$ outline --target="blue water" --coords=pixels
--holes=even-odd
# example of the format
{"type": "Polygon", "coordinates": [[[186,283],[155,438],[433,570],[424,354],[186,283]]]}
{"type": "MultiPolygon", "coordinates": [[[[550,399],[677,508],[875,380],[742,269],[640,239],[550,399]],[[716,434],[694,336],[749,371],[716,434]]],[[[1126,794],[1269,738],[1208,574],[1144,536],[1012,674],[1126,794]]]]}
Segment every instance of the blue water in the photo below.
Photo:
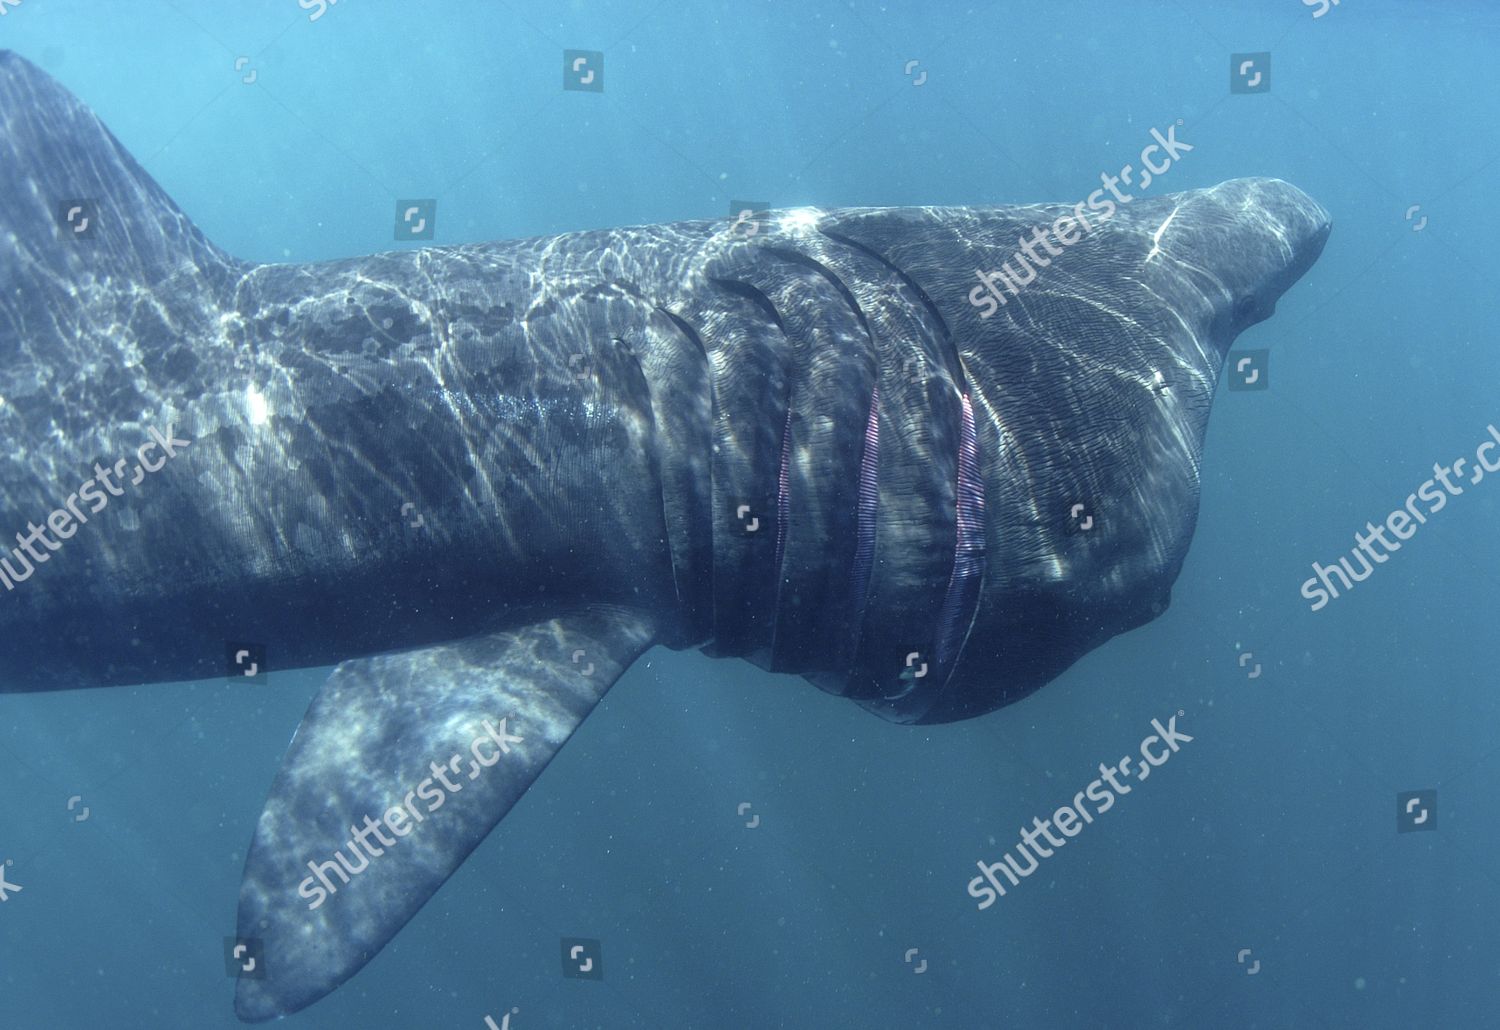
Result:
{"type": "MultiPolygon", "coordinates": [[[[1495,299],[1500,90],[1493,70],[1500,9],[1479,1],[1346,0],[1320,17],[1298,0],[1150,3],[412,3],[342,0],[315,21],[293,0],[103,3],[23,0],[0,17],[0,38],[84,99],[213,241],[247,261],[306,261],[391,248],[395,199],[436,197],[438,244],[725,215],[732,200],[836,206],[1078,201],[1177,119],[1192,150],[1157,185],[1165,192],[1256,174],[1292,180],[1332,211],[1336,228],[1321,261],[1237,347],[1270,349],[1269,390],[1219,393],[1209,433],[1198,534],[1165,616],[1100,648],[1030,699],[970,723],[914,728],[886,724],[798,680],[658,648],[624,677],[503,824],[368,968],[287,1026],[476,1028],[510,1013],[509,1027],[1491,1027],[1500,974],[1492,781],[1500,774],[1492,624],[1500,582],[1500,484],[1468,486],[1365,582],[1316,613],[1298,593],[1313,561],[1332,563],[1444,464],[1471,454],[1500,415],[1495,299]],[[1193,741],[997,904],[978,912],[964,884],[1037,816],[1047,816],[1175,711],[1193,741]],[[603,93],[561,90],[563,48],[605,52],[603,93]],[[1230,53],[1271,51],[1271,92],[1230,95],[1230,53]],[[561,977],[561,937],[602,941],[603,981],[561,977]],[[1436,789],[1435,830],[1397,833],[1397,793],[1436,789]]],[[[305,670],[252,689],[220,682],[0,697],[0,855],[21,891],[0,906],[0,1028],[236,1027],[225,963],[246,846],[287,742],[327,670],[305,670]]]]}

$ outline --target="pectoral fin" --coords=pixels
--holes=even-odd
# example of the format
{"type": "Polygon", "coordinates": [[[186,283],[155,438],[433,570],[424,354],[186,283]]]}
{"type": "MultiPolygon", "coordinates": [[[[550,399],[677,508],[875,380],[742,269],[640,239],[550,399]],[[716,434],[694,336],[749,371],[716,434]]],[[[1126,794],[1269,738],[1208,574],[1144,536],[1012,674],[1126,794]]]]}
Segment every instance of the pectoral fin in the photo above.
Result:
{"type": "Polygon", "coordinates": [[[242,1021],[262,1021],[301,1010],[352,976],[415,914],[528,788],[614,681],[652,642],[654,627],[646,615],[618,609],[590,609],[459,642],[341,663],[325,682],[292,740],[257,827],[246,863],[239,904],[238,935],[259,940],[263,978],[238,980],[236,1010],[242,1021]]]}

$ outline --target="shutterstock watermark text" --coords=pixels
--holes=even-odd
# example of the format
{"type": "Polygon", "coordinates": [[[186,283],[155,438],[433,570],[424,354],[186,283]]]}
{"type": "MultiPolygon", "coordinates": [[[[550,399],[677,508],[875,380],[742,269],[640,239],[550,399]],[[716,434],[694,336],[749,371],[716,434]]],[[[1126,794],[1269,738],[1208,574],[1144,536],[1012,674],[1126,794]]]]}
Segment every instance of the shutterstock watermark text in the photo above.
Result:
{"type": "MultiPolygon", "coordinates": [[[[973,288],[968,295],[970,303],[981,310],[980,319],[987,319],[1008,303],[1007,292],[1013,297],[1038,277],[1038,270],[1050,266],[1051,259],[1063,255],[1063,248],[1078,243],[1093,226],[1084,211],[1085,205],[1101,224],[1115,216],[1118,206],[1135,200],[1135,195],[1121,191],[1120,184],[1131,185],[1135,166],[1126,164],[1117,175],[1100,174],[1102,186],[1074,206],[1072,214],[1060,217],[1051,225],[1034,228],[1030,236],[1017,239],[1019,248],[998,270],[974,272],[982,284],[973,288]],[[1046,255],[1037,253],[1038,246],[1046,251],[1046,255]]],[[[1153,127],[1151,134],[1154,140],[1140,154],[1142,176],[1137,189],[1146,190],[1157,177],[1166,173],[1181,156],[1195,148],[1175,138],[1177,124],[1169,127],[1165,135],[1153,127]],[[1164,155],[1159,164],[1152,158],[1157,152],[1164,155]]]]}
{"type": "MultiPolygon", "coordinates": [[[[1133,788],[1119,777],[1131,777],[1132,756],[1126,755],[1114,766],[1099,765],[1100,776],[1075,795],[1071,804],[1059,808],[1048,819],[1034,818],[1031,827],[1021,827],[1018,844],[994,863],[977,862],[980,873],[968,883],[968,894],[979,900],[978,909],[985,910],[1008,892],[1001,875],[1013,888],[1039,868],[1040,860],[1047,858],[1077,835],[1098,816],[1111,809],[1118,797],[1130,793],[1133,788]],[[1044,837],[1047,843],[1041,843],[1037,837],[1044,837]]],[[[1194,738],[1177,730],[1175,724],[1180,712],[1164,726],[1156,718],[1150,722],[1155,732],[1143,739],[1138,748],[1142,761],[1133,777],[1138,781],[1146,781],[1152,769],[1165,764],[1180,747],[1194,738]]]]}
{"type": "MultiPolygon", "coordinates": [[[[90,519],[80,508],[80,503],[87,503],[89,516],[97,514],[107,506],[111,498],[123,496],[128,458],[122,458],[108,469],[96,461],[93,477],[85,481],[65,499],[64,506],[53,510],[44,520],[42,527],[28,521],[26,533],[15,533],[18,547],[11,550],[10,557],[0,557],[0,580],[7,592],[31,577],[37,566],[45,562],[90,519]],[[55,540],[46,534],[49,529],[59,539],[55,540]]],[[[192,441],[175,439],[170,425],[164,435],[153,428],[147,430],[152,439],[137,449],[138,462],[128,486],[138,486],[147,474],[159,471],[179,450],[187,447],[192,441]],[[162,456],[153,463],[146,456],[153,451],[159,451],[162,456]]]]}
{"type": "MultiPolygon", "coordinates": [[[[378,858],[445,804],[449,796],[463,790],[463,782],[449,778],[459,773],[465,755],[455,752],[444,765],[434,761],[428,766],[433,776],[426,777],[397,804],[391,805],[378,820],[365,815],[361,826],[350,825],[350,838],[345,843],[350,856],[346,858],[342,848],[336,850],[332,859],[320,862],[309,860],[307,865],[313,875],[302,880],[298,888],[299,896],[308,900],[309,910],[317,910],[342,885],[349,885],[351,877],[364,871],[374,859],[378,858]],[[335,884],[329,873],[339,877],[339,885],[335,884]],[[369,840],[372,835],[379,841],[378,845],[369,840]],[[395,838],[386,835],[386,828],[395,838]]],[[[508,732],[506,717],[495,727],[488,718],[481,723],[485,732],[470,743],[469,780],[477,780],[483,771],[496,765],[503,755],[509,754],[511,744],[523,742],[523,738],[508,732]],[[493,745],[487,756],[481,752],[481,745],[493,745]]]]}
{"type": "MultiPolygon", "coordinates": [[[[1303,582],[1300,592],[1315,613],[1332,601],[1351,589],[1353,585],[1369,578],[1376,565],[1384,564],[1428,519],[1446,506],[1449,498],[1463,495],[1464,466],[1471,464],[1468,458],[1454,459],[1451,466],[1434,463],[1432,476],[1406,497],[1404,505],[1389,513],[1380,524],[1367,522],[1363,533],[1355,531],[1355,545],[1349,555],[1328,566],[1312,562],[1313,576],[1303,582]],[[1395,539],[1387,539],[1387,530],[1395,539]]],[[[1500,459],[1493,456],[1500,447],[1500,430],[1492,423],[1487,428],[1490,438],[1476,447],[1469,485],[1477,485],[1487,472],[1500,472],[1500,459]]]]}

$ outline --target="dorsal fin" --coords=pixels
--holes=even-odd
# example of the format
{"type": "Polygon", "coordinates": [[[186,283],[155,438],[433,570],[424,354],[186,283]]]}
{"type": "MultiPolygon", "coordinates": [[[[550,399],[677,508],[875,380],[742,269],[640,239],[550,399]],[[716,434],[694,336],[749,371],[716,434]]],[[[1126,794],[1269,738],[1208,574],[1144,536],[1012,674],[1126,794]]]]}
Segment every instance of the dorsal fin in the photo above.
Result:
{"type": "Polygon", "coordinates": [[[130,387],[130,366],[140,363],[151,381],[171,381],[155,365],[188,360],[172,350],[214,331],[223,300],[243,266],[209,242],[87,107],[46,73],[12,52],[0,51],[0,248],[0,393],[15,416],[73,432],[66,407],[81,408],[80,397],[59,398],[59,384],[106,380],[88,395],[90,419],[116,423],[140,417],[141,402],[130,387]]]}
{"type": "Polygon", "coordinates": [[[5,263],[6,283],[17,273],[32,281],[41,273],[87,272],[149,279],[154,284],[172,276],[235,262],[211,244],[121,145],[92,111],[42,70],[11,51],[0,51],[0,179],[7,191],[0,208],[0,261],[5,263]],[[81,200],[93,203],[98,210],[76,214],[74,240],[63,227],[64,203],[81,200]],[[86,230],[80,226],[85,213],[93,216],[86,230]]]}

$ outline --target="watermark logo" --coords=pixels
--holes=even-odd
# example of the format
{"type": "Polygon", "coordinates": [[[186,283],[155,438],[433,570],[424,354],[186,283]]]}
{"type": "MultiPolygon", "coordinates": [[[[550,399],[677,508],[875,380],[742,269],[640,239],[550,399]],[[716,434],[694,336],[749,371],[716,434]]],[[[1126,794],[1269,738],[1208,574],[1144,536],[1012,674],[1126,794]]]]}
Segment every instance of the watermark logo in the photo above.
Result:
{"type": "Polygon", "coordinates": [[[925,370],[926,364],[923,356],[919,353],[907,354],[902,363],[902,373],[907,382],[914,386],[921,387],[925,385],[929,378],[925,370]]]}
{"type": "Polygon", "coordinates": [[[561,938],[562,975],[567,978],[603,980],[602,955],[602,945],[598,939],[568,938],[561,938]]]}
{"type": "Polygon", "coordinates": [[[435,214],[436,200],[432,198],[398,200],[396,206],[395,239],[399,241],[433,240],[435,231],[435,214]]]}
{"type": "Polygon", "coordinates": [[[1302,0],[1304,6],[1320,8],[1313,13],[1314,19],[1318,19],[1329,13],[1330,9],[1339,5],[1342,0],[1302,0]]]}
{"type": "Polygon", "coordinates": [[[919,682],[929,674],[929,666],[923,651],[915,650],[907,653],[903,666],[897,674],[897,685],[893,694],[881,695],[887,700],[899,700],[909,695],[920,685],[919,682]]]}
{"type": "Polygon", "coordinates": [[[580,674],[586,677],[591,677],[595,671],[595,666],[593,662],[587,660],[587,651],[584,649],[575,649],[572,653],[571,659],[574,665],[579,667],[580,674]]]}
{"type": "Polygon", "coordinates": [[[267,674],[266,648],[264,644],[247,642],[229,641],[226,645],[226,679],[231,684],[253,683],[262,684],[266,682],[267,674]]]}
{"type": "MultiPolygon", "coordinates": [[[[44,520],[43,527],[28,521],[26,533],[15,533],[18,548],[12,549],[10,557],[0,557],[0,581],[8,592],[31,577],[37,567],[45,562],[89,520],[88,516],[100,513],[113,497],[123,496],[128,459],[122,458],[109,468],[96,461],[93,477],[85,481],[66,498],[65,506],[53,510],[44,520]],[[81,510],[80,503],[88,503],[88,515],[81,510]],[[48,530],[59,539],[49,538],[48,530]]],[[[138,486],[148,473],[155,473],[192,441],[176,439],[169,425],[164,435],[153,427],[148,430],[151,440],[137,449],[138,462],[127,485],[138,486]],[[159,450],[163,456],[153,462],[146,455],[159,450]]]]}
{"type": "MultiPolygon", "coordinates": [[[[979,901],[978,909],[985,910],[1008,891],[1000,878],[1002,874],[1013,888],[1039,868],[1040,862],[1080,833],[1084,826],[1111,808],[1119,796],[1130,793],[1132,786],[1119,781],[1118,776],[1129,776],[1134,756],[1126,755],[1114,766],[1099,765],[1100,776],[1073,797],[1072,804],[1058,808],[1049,819],[1034,818],[1032,828],[1021,827],[1019,844],[998,861],[988,864],[981,860],[977,864],[981,874],[969,881],[967,893],[979,901]],[[1037,840],[1045,836],[1046,845],[1037,840]]],[[[1141,741],[1137,751],[1143,760],[1135,774],[1136,781],[1144,781],[1153,769],[1166,763],[1183,743],[1192,742],[1194,738],[1177,730],[1175,721],[1184,714],[1180,711],[1163,726],[1157,718],[1150,723],[1155,732],[1141,741]]]]}
{"type": "Polygon", "coordinates": [[[729,213],[732,220],[730,233],[749,237],[753,237],[767,227],[770,208],[769,202],[759,201],[731,200],[729,213]]]}
{"type": "Polygon", "coordinates": [[[739,504],[736,509],[736,517],[739,522],[742,532],[748,535],[757,532],[760,527],[759,519],[753,514],[750,504],[739,504]]]}
{"type": "Polygon", "coordinates": [[[1230,64],[1230,87],[1231,93],[1241,94],[1269,92],[1271,87],[1271,54],[1266,52],[1232,54],[1230,64]]]}
{"type": "Polygon", "coordinates": [[[266,974],[263,940],[256,938],[225,937],[224,941],[226,974],[231,978],[242,979],[263,979],[266,974]]]}
{"type": "Polygon", "coordinates": [[[1248,651],[1244,651],[1239,656],[1238,661],[1238,665],[1241,670],[1245,670],[1253,662],[1253,667],[1246,672],[1247,679],[1258,679],[1262,674],[1262,667],[1260,663],[1254,661],[1254,652],[1248,651]]]}
{"type": "Polygon", "coordinates": [[[1092,513],[1093,505],[1079,500],[1070,505],[1068,520],[1065,527],[1068,535],[1076,535],[1092,531],[1095,525],[1095,520],[1092,513]]]}
{"type": "Polygon", "coordinates": [[[564,50],[563,59],[563,88],[567,91],[580,91],[603,92],[604,86],[603,70],[604,56],[603,51],[573,50],[564,50]]]}
{"type": "Polygon", "coordinates": [[[1268,390],[1269,386],[1269,349],[1248,349],[1234,352],[1235,356],[1229,381],[1229,390],[1237,392],[1268,390]]]}
{"type": "Polygon", "coordinates": [[[1094,227],[1084,207],[1102,224],[1115,216],[1118,207],[1134,200],[1136,195],[1120,190],[1121,183],[1144,190],[1173,167],[1193,146],[1176,138],[1176,129],[1183,124],[1180,119],[1164,133],[1154,127],[1151,131],[1152,141],[1139,154],[1141,176],[1138,186],[1133,182],[1137,167],[1128,163],[1117,174],[1101,173],[1101,187],[1073,206],[1072,214],[1059,217],[1049,226],[1035,227],[1029,237],[1022,237],[1017,241],[1019,248],[999,269],[987,272],[976,269],[975,274],[981,285],[974,287],[967,296],[972,306],[980,309],[980,319],[988,319],[1008,303],[1007,292],[1012,298],[1037,279],[1040,269],[1046,268],[1094,227]]]}
{"type": "Polygon", "coordinates": [[[85,240],[94,238],[99,222],[99,206],[96,200],[85,198],[64,199],[57,207],[57,216],[59,232],[64,239],[77,240],[85,240]]]}
{"type": "Polygon", "coordinates": [[[1433,789],[1397,793],[1397,832],[1402,833],[1437,830],[1437,791],[1433,789]]]}
{"type": "MultiPolygon", "coordinates": [[[[1375,567],[1386,562],[1428,519],[1447,506],[1449,498],[1463,494],[1464,467],[1470,463],[1468,458],[1456,458],[1450,467],[1434,462],[1433,475],[1407,497],[1403,506],[1391,512],[1381,524],[1366,522],[1365,533],[1354,533],[1355,545],[1349,555],[1328,566],[1312,562],[1313,575],[1302,583],[1300,592],[1315,612],[1371,576],[1375,567]],[[1395,539],[1387,539],[1387,530],[1395,539]]],[[[1500,429],[1491,423],[1487,428],[1490,437],[1476,448],[1469,485],[1477,485],[1487,473],[1500,472],[1500,460],[1492,456],[1500,445],[1500,429]]]]}

